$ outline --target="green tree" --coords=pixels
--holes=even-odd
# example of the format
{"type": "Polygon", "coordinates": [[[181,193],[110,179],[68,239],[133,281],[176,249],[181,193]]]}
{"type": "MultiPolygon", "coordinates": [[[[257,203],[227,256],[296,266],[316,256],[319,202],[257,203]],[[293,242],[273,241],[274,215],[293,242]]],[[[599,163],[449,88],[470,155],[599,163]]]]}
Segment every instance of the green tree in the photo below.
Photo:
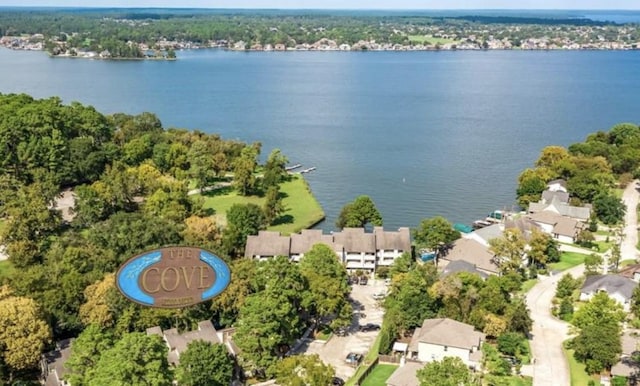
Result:
{"type": "Polygon", "coordinates": [[[576,311],[572,320],[572,324],[579,329],[584,329],[589,326],[599,326],[611,322],[619,324],[625,319],[625,314],[621,307],[615,300],[610,298],[606,292],[599,292],[592,297],[590,301],[585,304],[576,311]]]}
{"type": "Polygon", "coordinates": [[[446,357],[441,361],[434,361],[430,362],[416,373],[421,386],[437,385],[442,386],[471,386],[479,384],[471,372],[461,359],[457,357],[446,357]]]}
{"type": "Polygon", "coordinates": [[[371,224],[375,226],[382,226],[383,222],[382,217],[371,198],[367,196],[363,195],[358,197],[352,202],[343,207],[339,215],[336,225],[338,228],[353,227],[363,227],[368,224],[371,224]]]}
{"type": "MultiPolygon", "coordinates": [[[[300,270],[302,274],[306,279],[308,283],[311,297],[311,307],[315,312],[319,320],[332,316],[339,316],[341,313],[341,309],[349,304],[348,298],[350,291],[347,281],[347,273],[345,268],[339,261],[334,251],[325,244],[318,243],[312,247],[310,251],[306,253],[300,262],[300,270]]],[[[351,320],[351,314],[347,320],[343,320],[337,319],[334,324],[340,326],[344,326],[350,324],[351,320]]]]}
{"type": "Polygon", "coordinates": [[[220,295],[213,299],[211,309],[218,314],[220,323],[224,326],[229,326],[234,324],[237,319],[238,315],[248,296],[256,291],[253,281],[257,275],[257,261],[252,259],[240,259],[232,261],[230,265],[231,271],[231,280],[229,286],[220,295]]]}
{"type": "Polygon", "coordinates": [[[498,337],[497,342],[498,346],[498,350],[504,354],[512,356],[517,356],[523,353],[523,345],[525,338],[522,334],[513,332],[506,332],[498,337]]]}
{"type": "Polygon", "coordinates": [[[261,208],[254,204],[251,203],[247,204],[233,204],[227,212],[227,225],[223,232],[223,244],[227,252],[231,256],[242,256],[244,252],[244,248],[246,244],[247,236],[258,234],[258,231],[264,228],[265,221],[263,212],[261,208]]]}
{"type": "Polygon", "coordinates": [[[34,300],[25,297],[13,296],[7,286],[0,287],[0,336],[0,362],[4,363],[9,369],[9,383],[12,382],[14,372],[36,367],[46,343],[51,339],[51,330],[44,320],[38,306],[34,300]]]}
{"type": "Polygon", "coordinates": [[[80,386],[88,385],[92,378],[92,374],[102,354],[114,345],[114,338],[108,331],[97,325],[91,324],[74,340],[71,346],[71,353],[68,360],[64,365],[69,371],[68,375],[66,379],[70,384],[80,386]]]}
{"type": "Polygon", "coordinates": [[[430,265],[412,270],[405,274],[401,274],[394,278],[394,281],[390,291],[384,302],[384,307],[390,314],[395,315],[394,328],[402,332],[409,331],[421,325],[425,319],[436,317],[439,307],[439,303],[435,295],[430,293],[429,289],[435,282],[437,278],[437,274],[433,265],[430,265]]]}
{"type": "Polygon", "coordinates": [[[533,320],[531,318],[530,313],[523,299],[517,298],[512,301],[512,302],[506,311],[506,315],[508,322],[508,330],[514,332],[518,332],[524,335],[528,335],[531,329],[533,324],[533,320]]]}
{"type": "Polygon", "coordinates": [[[626,210],[625,204],[615,196],[610,194],[601,194],[596,196],[593,202],[596,215],[598,219],[607,225],[614,225],[623,221],[626,210]]]}
{"type": "Polygon", "coordinates": [[[284,386],[328,385],[330,384],[335,375],[335,371],[332,366],[325,364],[316,353],[311,355],[298,355],[287,357],[277,364],[275,373],[278,384],[284,386]]]}
{"type": "Polygon", "coordinates": [[[413,230],[413,234],[414,242],[418,248],[425,248],[433,251],[437,251],[449,245],[459,238],[461,233],[454,229],[451,223],[444,218],[439,216],[422,220],[419,227],[413,230]]]}
{"type": "Polygon", "coordinates": [[[588,275],[595,275],[599,273],[600,268],[603,263],[603,258],[599,254],[593,253],[586,256],[584,261],[586,273],[584,274],[588,275]]]}
{"type": "Polygon", "coordinates": [[[580,286],[580,282],[576,279],[574,279],[572,275],[568,273],[564,275],[558,282],[555,297],[563,299],[561,298],[571,297],[574,291],[580,286]]]}
{"type": "Polygon", "coordinates": [[[399,274],[408,272],[415,267],[416,263],[415,259],[413,257],[410,252],[405,252],[394,260],[390,268],[389,276],[392,278],[399,274]]]}
{"type": "Polygon", "coordinates": [[[522,259],[525,253],[526,242],[520,230],[516,228],[505,229],[503,236],[489,240],[490,250],[497,258],[500,271],[504,273],[521,270],[522,264],[522,259]]]}
{"type": "Polygon", "coordinates": [[[201,340],[196,340],[188,344],[186,351],[180,354],[180,363],[176,372],[176,377],[180,385],[193,386],[228,386],[231,382],[233,375],[234,365],[234,361],[224,345],[220,344],[215,344],[201,340]]]}
{"type": "Polygon", "coordinates": [[[204,187],[207,187],[212,179],[215,177],[214,165],[214,161],[211,150],[205,140],[197,140],[190,146],[188,154],[190,166],[189,173],[191,177],[196,183],[196,188],[200,189],[201,194],[204,187]]]}
{"type": "Polygon", "coordinates": [[[640,318],[640,286],[636,286],[633,291],[631,300],[630,309],[632,313],[637,317],[635,318],[640,318]]]}
{"type": "Polygon", "coordinates": [[[278,185],[274,185],[276,186],[271,186],[267,189],[263,211],[264,211],[265,222],[268,224],[273,225],[275,220],[282,214],[285,210],[280,193],[278,185]]]}
{"type": "Polygon", "coordinates": [[[143,333],[131,333],[125,335],[111,348],[102,353],[89,382],[91,386],[111,385],[118,386],[133,385],[146,386],[151,385],[158,386],[171,385],[173,377],[167,361],[167,347],[161,337],[154,335],[147,335],[143,333]]]}
{"type": "Polygon", "coordinates": [[[267,190],[272,187],[276,187],[287,178],[286,165],[288,161],[287,157],[283,155],[279,149],[274,149],[270,154],[265,164],[262,181],[263,189],[267,190]]]}
{"type": "Polygon", "coordinates": [[[535,169],[527,169],[521,173],[518,180],[519,182],[518,187],[516,192],[518,203],[521,207],[526,208],[532,202],[537,202],[540,200],[541,194],[546,188],[546,183],[545,176],[541,175],[541,173],[535,169]]]}
{"type": "Polygon", "coordinates": [[[587,325],[582,328],[578,336],[572,342],[572,346],[575,351],[575,357],[580,361],[586,364],[586,371],[591,374],[599,373],[606,369],[608,369],[617,362],[619,354],[622,352],[620,332],[620,326],[613,320],[597,324],[587,325]]]}
{"type": "Polygon", "coordinates": [[[233,180],[234,186],[240,195],[245,196],[252,194],[255,188],[256,180],[254,173],[257,166],[257,158],[259,154],[258,148],[255,146],[246,146],[242,151],[240,156],[235,160],[234,167],[234,178],[233,180]]]}

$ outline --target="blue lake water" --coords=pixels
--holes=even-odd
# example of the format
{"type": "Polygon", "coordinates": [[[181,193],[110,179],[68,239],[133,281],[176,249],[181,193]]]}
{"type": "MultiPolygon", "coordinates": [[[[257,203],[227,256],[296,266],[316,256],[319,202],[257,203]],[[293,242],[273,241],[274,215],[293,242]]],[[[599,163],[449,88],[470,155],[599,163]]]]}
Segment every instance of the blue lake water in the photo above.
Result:
{"type": "Polygon", "coordinates": [[[208,50],[179,52],[178,62],[136,61],[97,61],[77,59],[50,59],[42,52],[18,52],[1,49],[0,54],[0,93],[23,92],[39,97],[59,96],[66,102],[77,101],[94,106],[104,113],[150,111],[156,113],[165,125],[220,133],[223,137],[262,142],[264,155],[279,147],[292,162],[318,168],[306,177],[329,218],[320,227],[331,230],[341,207],[362,193],[371,196],[381,211],[387,227],[415,226],[424,218],[442,214],[453,222],[469,223],[495,209],[513,206],[518,173],[533,163],[544,146],[566,145],[583,140],[591,132],[607,129],[619,122],[640,122],[640,51],[521,52],[515,51],[457,52],[384,52],[354,53],[331,52],[251,53],[208,50]]]}

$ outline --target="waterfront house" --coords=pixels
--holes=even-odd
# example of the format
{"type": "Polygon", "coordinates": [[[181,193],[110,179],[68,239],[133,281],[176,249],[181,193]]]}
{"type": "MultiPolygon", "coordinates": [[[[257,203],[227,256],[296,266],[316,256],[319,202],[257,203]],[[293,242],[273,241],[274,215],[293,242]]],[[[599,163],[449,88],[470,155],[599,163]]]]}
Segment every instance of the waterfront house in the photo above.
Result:
{"type": "Polygon", "coordinates": [[[557,213],[557,214],[571,218],[578,221],[586,222],[590,219],[591,211],[591,206],[587,205],[580,207],[569,205],[568,203],[560,201],[559,197],[555,197],[549,202],[541,201],[537,203],[530,203],[528,210],[529,214],[537,213],[545,211],[557,213]]]}
{"type": "Polygon", "coordinates": [[[580,301],[588,301],[596,294],[600,292],[606,292],[609,297],[613,299],[622,306],[624,310],[628,312],[630,308],[630,304],[633,291],[638,284],[633,280],[617,275],[593,275],[587,277],[584,284],[581,289],[580,294],[580,301]]]}
{"type": "Polygon", "coordinates": [[[411,251],[411,242],[410,229],[407,227],[401,227],[395,232],[386,231],[381,227],[375,227],[374,231],[376,250],[377,266],[389,266],[394,262],[396,258],[400,257],[403,253],[411,251]]]}
{"type": "Polygon", "coordinates": [[[479,242],[475,239],[471,238],[460,238],[453,243],[451,248],[444,251],[438,258],[438,266],[446,270],[448,265],[453,262],[462,260],[474,266],[476,270],[488,274],[498,274],[499,268],[496,262],[495,255],[490,251],[489,246],[479,242]]]}
{"type": "Polygon", "coordinates": [[[278,256],[290,256],[290,245],[291,239],[286,236],[282,236],[279,232],[267,231],[259,231],[259,235],[248,235],[245,250],[245,257],[249,257],[260,260],[264,260],[278,256]]]}
{"type": "Polygon", "coordinates": [[[334,243],[332,235],[323,234],[322,230],[316,229],[305,229],[299,233],[291,234],[290,238],[291,240],[289,255],[292,261],[299,262],[306,252],[307,252],[316,244],[321,243],[326,245],[337,253],[336,254],[342,258],[342,248],[334,243]]]}
{"type": "Polygon", "coordinates": [[[344,253],[344,261],[347,270],[351,270],[362,269],[372,271],[375,269],[377,259],[376,242],[376,237],[374,233],[366,233],[364,228],[345,228],[340,232],[334,233],[334,243],[342,245],[344,253]]]}
{"type": "Polygon", "coordinates": [[[568,243],[575,243],[576,240],[581,231],[586,228],[586,224],[580,221],[564,216],[552,211],[542,211],[527,215],[530,220],[538,224],[541,230],[561,242],[568,243]]]}
{"type": "Polygon", "coordinates": [[[446,318],[437,318],[433,319],[425,319],[421,327],[415,329],[408,349],[409,355],[412,359],[416,359],[421,362],[441,361],[444,357],[458,357],[468,366],[472,368],[479,368],[481,364],[482,354],[480,350],[481,345],[485,338],[484,334],[475,330],[474,326],[446,318]]]}

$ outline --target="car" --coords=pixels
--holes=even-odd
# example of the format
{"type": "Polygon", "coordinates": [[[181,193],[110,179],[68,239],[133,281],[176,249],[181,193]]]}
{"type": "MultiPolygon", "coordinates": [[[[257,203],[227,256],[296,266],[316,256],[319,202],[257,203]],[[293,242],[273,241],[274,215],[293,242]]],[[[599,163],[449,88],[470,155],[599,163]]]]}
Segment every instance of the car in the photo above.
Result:
{"type": "Polygon", "coordinates": [[[346,383],[345,382],[342,378],[338,377],[333,377],[331,382],[331,386],[342,386],[346,383]]]}
{"type": "Polygon", "coordinates": [[[359,330],[360,332],[364,332],[375,331],[380,330],[380,325],[372,323],[367,323],[367,324],[359,326],[359,330]]]}
{"type": "Polygon", "coordinates": [[[372,298],[375,300],[381,300],[385,298],[386,296],[386,294],[382,292],[380,292],[372,295],[372,298]]]}
{"type": "Polygon", "coordinates": [[[368,281],[367,277],[366,276],[362,276],[361,278],[360,276],[359,283],[361,285],[367,285],[368,281]]]}
{"type": "Polygon", "coordinates": [[[335,330],[334,333],[335,335],[340,337],[344,337],[348,335],[348,329],[343,327],[335,330]]]}
{"type": "Polygon", "coordinates": [[[345,360],[346,362],[347,363],[353,366],[355,366],[359,364],[363,357],[363,355],[361,354],[351,352],[347,355],[345,360]]]}

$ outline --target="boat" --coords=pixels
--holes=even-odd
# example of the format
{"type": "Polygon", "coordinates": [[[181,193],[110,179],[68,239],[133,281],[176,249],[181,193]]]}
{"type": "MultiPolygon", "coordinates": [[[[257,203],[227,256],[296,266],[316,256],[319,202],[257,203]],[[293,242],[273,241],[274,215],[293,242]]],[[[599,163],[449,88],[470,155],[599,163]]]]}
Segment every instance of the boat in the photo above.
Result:
{"type": "Polygon", "coordinates": [[[312,168],[305,169],[300,171],[301,174],[308,173],[312,171],[316,170],[316,167],[310,167],[312,168]]]}
{"type": "Polygon", "coordinates": [[[453,225],[453,227],[454,229],[462,233],[470,233],[474,230],[473,227],[470,226],[465,224],[457,223],[453,225]]]}
{"type": "Polygon", "coordinates": [[[477,220],[473,222],[472,227],[475,229],[479,229],[492,225],[492,223],[488,221],[482,220],[477,220]]]}

